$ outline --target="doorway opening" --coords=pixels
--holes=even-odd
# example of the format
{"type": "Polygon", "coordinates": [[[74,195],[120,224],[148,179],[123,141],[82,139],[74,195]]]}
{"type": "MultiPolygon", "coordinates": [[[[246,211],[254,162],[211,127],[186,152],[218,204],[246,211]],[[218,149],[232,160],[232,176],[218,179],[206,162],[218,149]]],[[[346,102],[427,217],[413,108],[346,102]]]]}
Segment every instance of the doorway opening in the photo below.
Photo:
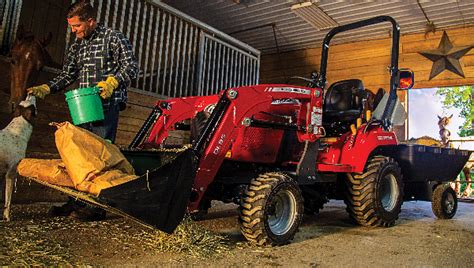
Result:
{"type": "Polygon", "coordinates": [[[447,108],[443,107],[443,96],[436,94],[439,88],[424,88],[422,89],[412,89],[408,91],[408,121],[407,125],[408,139],[415,138],[419,138],[425,136],[440,140],[438,122],[439,118],[437,117],[449,116],[453,115],[450,124],[446,127],[451,133],[450,139],[454,148],[474,150],[474,136],[462,137],[459,134],[466,119],[461,114],[461,108],[447,108]]]}

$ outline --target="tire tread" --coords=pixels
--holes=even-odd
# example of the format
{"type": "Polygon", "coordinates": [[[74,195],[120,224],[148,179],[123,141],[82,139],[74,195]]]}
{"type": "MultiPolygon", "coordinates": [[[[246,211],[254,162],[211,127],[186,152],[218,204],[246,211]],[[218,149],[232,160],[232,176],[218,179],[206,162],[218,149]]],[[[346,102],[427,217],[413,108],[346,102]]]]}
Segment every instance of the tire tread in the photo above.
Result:
{"type": "MultiPolygon", "coordinates": [[[[266,230],[265,223],[265,213],[264,211],[265,205],[274,188],[281,183],[293,183],[292,179],[283,173],[273,172],[261,174],[250,183],[241,199],[239,222],[240,220],[241,232],[250,243],[259,246],[287,244],[293,238],[296,231],[293,233],[288,241],[274,241],[269,235],[266,230]]],[[[300,198],[300,208],[295,223],[298,227],[301,222],[303,209],[301,193],[298,187],[297,188],[300,198]]]]}
{"type": "Polygon", "coordinates": [[[352,220],[363,226],[381,226],[388,227],[393,225],[398,217],[401,205],[395,208],[393,213],[397,216],[393,219],[384,219],[377,211],[377,206],[375,198],[376,194],[377,177],[384,167],[388,165],[395,165],[396,171],[400,176],[399,178],[401,186],[399,190],[401,200],[403,200],[403,184],[400,167],[398,165],[392,158],[383,156],[373,156],[368,162],[363,173],[356,173],[348,174],[346,184],[347,193],[344,201],[345,201],[347,207],[346,210],[352,220]]]}

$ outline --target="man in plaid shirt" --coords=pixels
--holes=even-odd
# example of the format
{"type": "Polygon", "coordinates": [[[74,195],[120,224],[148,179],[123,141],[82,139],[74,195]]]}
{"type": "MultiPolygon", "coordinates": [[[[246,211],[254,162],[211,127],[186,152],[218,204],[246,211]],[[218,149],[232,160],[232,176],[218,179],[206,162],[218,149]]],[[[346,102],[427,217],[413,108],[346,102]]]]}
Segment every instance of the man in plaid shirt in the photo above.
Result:
{"type": "Polygon", "coordinates": [[[113,142],[115,141],[119,115],[119,111],[124,109],[127,101],[127,88],[130,84],[132,79],[136,78],[138,71],[138,67],[130,42],[122,33],[103,26],[96,22],[95,9],[86,1],[78,1],[69,8],[67,19],[72,31],[76,36],[76,40],[69,48],[62,72],[55,78],[46,84],[27,89],[28,93],[43,98],[48,94],[57,92],[64,89],[78,79],[80,88],[96,86],[100,88],[100,95],[103,99],[104,121],[83,124],[79,126],[87,129],[100,136],[113,142]]]}
{"type": "MultiPolygon", "coordinates": [[[[64,89],[78,79],[80,88],[96,86],[100,88],[100,93],[104,110],[104,120],[78,125],[114,143],[119,119],[119,111],[124,109],[127,101],[127,88],[138,73],[138,64],[133,54],[130,42],[122,33],[103,26],[97,23],[95,11],[88,1],[80,0],[69,7],[67,19],[72,31],[76,36],[75,42],[70,46],[62,72],[49,83],[27,89],[28,93],[41,98],[64,89]]],[[[65,216],[72,215],[84,221],[105,219],[105,210],[89,207],[71,198],[65,205],[51,208],[50,213],[54,216],[65,216]]]]}

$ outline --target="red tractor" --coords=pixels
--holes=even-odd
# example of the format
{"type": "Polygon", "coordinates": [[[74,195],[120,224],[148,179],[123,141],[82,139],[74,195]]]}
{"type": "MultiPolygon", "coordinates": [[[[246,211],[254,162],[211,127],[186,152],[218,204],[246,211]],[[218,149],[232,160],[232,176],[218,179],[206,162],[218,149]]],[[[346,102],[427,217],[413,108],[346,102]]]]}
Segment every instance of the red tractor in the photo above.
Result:
{"type": "Polygon", "coordinates": [[[413,84],[413,72],[398,69],[399,27],[393,17],[381,16],[332,29],[325,37],[322,48],[320,74],[309,79],[307,87],[276,84],[249,86],[226,89],[217,95],[198,97],[177,98],[159,101],[128,149],[123,151],[141,177],[131,182],[103,190],[98,197],[84,200],[120,212],[167,232],[172,232],[186,213],[198,216],[207,211],[212,199],[240,204],[240,220],[242,233],[251,243],[259,245],[277,245],[287,243],[293,238],[301,222],[303,213],[317,213],[329,199],[341,199],[346,202],[348,215],[359,224],[367,226],[391,226],[397,220],[403,200],[432,200],[433,210],[438,218],[452,218],[457,211],[456,193],[445,183],[454,179],[469,158],[470,151],[399,143],[393,130],[393,125],[404,121],[405,112],[397,97],[397,89],[409,89],[413,84]],[[390,89],[373,111],[367,109],[368,93],[359,79],[336,81],[325,90],[329,43],[333,36],[340,32],[383,22],[391,22],[393,39],[390,67],[390,89]],[[175,131],[189,131],[191,146],[178,146],[170,142],[169,135],[175,131]]]}

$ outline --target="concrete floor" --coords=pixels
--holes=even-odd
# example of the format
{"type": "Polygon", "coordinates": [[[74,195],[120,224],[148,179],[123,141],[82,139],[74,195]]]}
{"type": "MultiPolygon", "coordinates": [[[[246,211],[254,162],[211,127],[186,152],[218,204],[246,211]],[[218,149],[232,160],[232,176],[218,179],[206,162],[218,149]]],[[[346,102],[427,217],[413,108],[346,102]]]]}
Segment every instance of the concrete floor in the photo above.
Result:
{"type": "Polygon", "coordinates": [[[144,238],[149,237],[151,230],[121,217],[109,214],[106,220],[99,222],[83,223],[68,217],[52,218],[46,214],[51,203],[13,205],[13,222],[0,222],[0,265],[30,264],[51,265],[134,266],[200,266],[223,267],[233,266],[242,267],[252,266],[315,267],[474,267],[474,202],[460,202],[457,215],[451,220],[437,220],[431,210],[431,203],[422,201],[404,203],[400,217],[395,226],[390,228],[369,228],[353,225],[347,216],[344,203],[340,201],[330,201],[318,215],[305,217],[299,231],[292,243],[283,246],[260,248],[249,246],[240,233],[236,206],[217,203],[203,221],[197,222],[200,226],[226,237],[228,249],[212,257],[196,258],[185,252],[164,251],[146,246],[144,238]],[[36,254],[47,251],[46,255],[36,254]]]}

